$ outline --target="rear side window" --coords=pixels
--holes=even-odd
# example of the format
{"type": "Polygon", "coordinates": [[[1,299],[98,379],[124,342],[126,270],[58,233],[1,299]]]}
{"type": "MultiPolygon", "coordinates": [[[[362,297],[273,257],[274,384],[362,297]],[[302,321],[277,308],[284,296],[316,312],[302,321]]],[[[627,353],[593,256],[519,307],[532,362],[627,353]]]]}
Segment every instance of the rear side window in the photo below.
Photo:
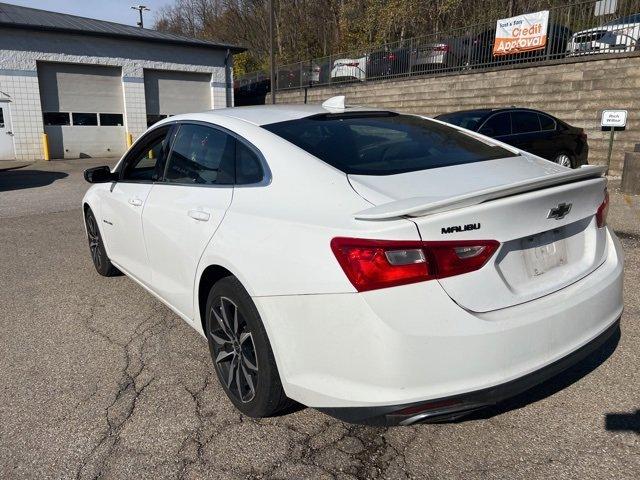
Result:
{"type": "Polygon", "coordinates": [[[540,114],[538,114],[539,119],[541,127],[541,130],[546,131],[551,130],[555,130],[556,126],[556,122],[550,117],[546,115],[540,114]]]}
{"type": "Polygon", "coordinates": [[[511,119],[509,113],[501,113],[493,116],[489,118],[480,130],[483,135],[491,136],[492,137],[510,135],[511,133],[511,119]]]}
{"type": "Polygon", "coordinates": [[[265,125],[263,127],[347,174],[376,175],[388,175],[508,157],[515,155],[506,149],[476,139],[472,136],[445,125],[415,116],[381,112],[370,113],[326,114],[295,120],[265,125]]]}
{"type": "Polygon", "coordinates": [[[513,134],[538,132],[540,130],[540,123],[538,119],[538,115],[533,112],[528,112],[521,111],[517,112],[511,112],[512,128],[513,134]]]}
{"type": "Polygon", "coordinates": [[[200,125],[190,124],[181,125],[174,141],[168,161],[165,177],[166,182],[185,184],[233,184],[234,174],[235,139],[223,131],[200,125]]]}
{"type": "Polygon", "coordinates": [[[236,145],[236,184],[241,185],[253,184],[261,182],[264,175],[261,162],[256,153],[242,142],[237,140],[236,145]]]}

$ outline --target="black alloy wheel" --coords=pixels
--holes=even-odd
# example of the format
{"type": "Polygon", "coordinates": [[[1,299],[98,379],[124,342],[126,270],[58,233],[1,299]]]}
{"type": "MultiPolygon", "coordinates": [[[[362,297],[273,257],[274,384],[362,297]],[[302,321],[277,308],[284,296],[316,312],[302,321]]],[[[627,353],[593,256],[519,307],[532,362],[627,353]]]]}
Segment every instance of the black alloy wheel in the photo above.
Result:
{"type": "Polygon", "coordinates": [[[110,276],[118,275],[121,272],[112,264],[107,255],[96,219],[91,209],[87,209],[85,216],[86,230],[91,257],[96,270],[100,275],[109,277],[110,276]]]}
{"type": "Polygon", "coordinates": [[[211,287],[207,300],[205,329],[214,368],[225,393],[237,409],[242,413],[251,417],[265,417],[272,416],[287,410],[295,404],[285,394],[268,337],[257,309],[251,297],[236,277],[228,276],[219,280],[211,287]]]}
{"type": "Polygon", "coordinates": [[[209,331],[214,344],[214,361],[228,391],[238,402],[247,403],[254,399],[256,392],[257,378],[259,370],[254,341],[243,314],[232,300],[226,297],[219,297],[218,301],[211,308],[209,331]]]}

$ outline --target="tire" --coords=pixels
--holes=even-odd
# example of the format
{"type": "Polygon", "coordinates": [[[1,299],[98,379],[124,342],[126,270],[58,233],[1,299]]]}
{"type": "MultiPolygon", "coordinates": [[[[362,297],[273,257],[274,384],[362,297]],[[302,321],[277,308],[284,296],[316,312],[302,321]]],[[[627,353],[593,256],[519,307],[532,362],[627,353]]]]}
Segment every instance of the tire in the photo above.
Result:
{"type": "Polygon", "coordinates": [[[575,168],[575,162],[571,155],[563,152],[561,153],[560,153],[555,157],[554,162],[560,165],[565,166],[569,168],[575,168]]]}
{"type": "Polygon", "coordinates": [[[108,277],[120,275],[120,271],[111,263],[107,255],[97,222],[95,216],[90,208],[88,208],[85,215],[85,221],[87,234],[91,257],[95,268],[98,273],[103,276],[108,277]]]}
{"type": "Polygon", "coordinates": [[[213,285],[209,293],[206,306],[206,334],[215,371],[222,386],[229,399],[240,412],[247,416],[257,418],[273,416],[291,407],[295,403],[287,398],[283,389],[274,357],[266,332],[254,303],[242,285],[235,277],[230,276],[222,279],[213,285]]]}

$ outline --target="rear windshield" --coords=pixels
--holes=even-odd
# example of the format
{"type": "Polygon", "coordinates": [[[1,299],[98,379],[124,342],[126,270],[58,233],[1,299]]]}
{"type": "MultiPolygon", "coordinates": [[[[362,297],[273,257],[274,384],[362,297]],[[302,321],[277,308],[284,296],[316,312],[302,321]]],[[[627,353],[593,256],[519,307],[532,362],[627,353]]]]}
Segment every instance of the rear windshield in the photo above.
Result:
{"type": "Polygon", "coordinates": [[[374,175],[389,175],[515,156],[511,151],[476,139],[445,125],[415,116],[386,113],[365,114],[328,114],[265,125],[264,128],[292,143],[347,174],[374,175]]]}

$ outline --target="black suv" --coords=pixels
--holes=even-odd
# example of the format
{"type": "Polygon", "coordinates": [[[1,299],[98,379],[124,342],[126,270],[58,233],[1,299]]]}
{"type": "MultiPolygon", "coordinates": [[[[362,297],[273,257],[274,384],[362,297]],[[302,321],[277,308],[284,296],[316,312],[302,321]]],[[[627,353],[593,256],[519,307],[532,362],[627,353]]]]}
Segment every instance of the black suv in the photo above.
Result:
{"type": "Polygon", "coordinates": [[[498,109],[482,109],[454,112],[440,115],[435,118],[488,136],[564,166],[575,168],[587,164],[588,151],[587,136],[583,129],[571,126],[551,115],[540,111],[522,108],[511,107],[498,109]]]}

